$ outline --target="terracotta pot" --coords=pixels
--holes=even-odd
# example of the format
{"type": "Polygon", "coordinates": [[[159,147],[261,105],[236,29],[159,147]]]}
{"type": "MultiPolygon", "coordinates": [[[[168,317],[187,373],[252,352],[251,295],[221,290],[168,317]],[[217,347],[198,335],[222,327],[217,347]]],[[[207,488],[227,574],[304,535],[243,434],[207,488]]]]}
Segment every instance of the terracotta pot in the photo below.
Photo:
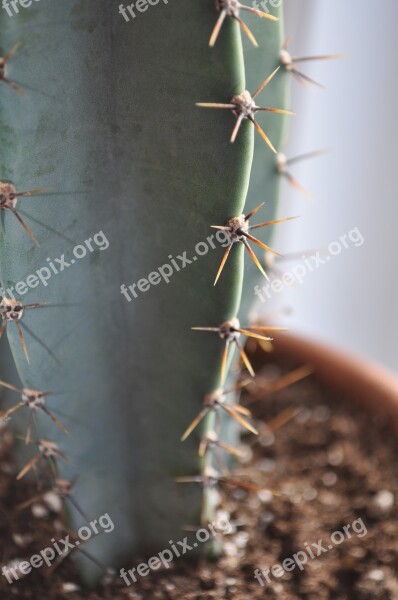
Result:
{"type": "Polygon", "coordinates": [[[274,343],[275,354],[298,364],[311,364],[315,369],[316,376],[328,387],[342,393],[349,398],[356,402],[366,406],[367,410],[374,411],[380,411],[389,416],[394,431],[398,432],[398,377],[387,370],[367,360],[363,359],[341,350],[313,341],[291,335],[284,334],[278,336],[274,343]]]}

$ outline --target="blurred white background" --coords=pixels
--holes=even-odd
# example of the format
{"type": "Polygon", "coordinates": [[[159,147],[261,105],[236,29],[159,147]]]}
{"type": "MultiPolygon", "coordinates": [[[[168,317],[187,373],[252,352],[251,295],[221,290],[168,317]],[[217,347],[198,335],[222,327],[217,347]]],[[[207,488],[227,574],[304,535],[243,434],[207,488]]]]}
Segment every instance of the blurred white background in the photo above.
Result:
{"type": "Polygon", "coordinates": [[[398,54],[398,0],[384,0],[380,4],[364,0],[285,0],[287,30],[292,36],[290,49],[294,56],[345,52],[349,56],[342,60],[300,64],[303,71],[326,86],[326,91],[313,87],[306,90],[293,81],[292,108],[298,113],[291,121],[287,155],[292,156],[319,148],[332,147],[332,154],[292,166],[292,172],[316,197],[315,205],[284,183],[281,216],[300,214],[302,218],[286,228],[289,238],[279,226],[274,246],[284,253],[311,250],[324,247],[355,227],[359,228],[366,241],[362,247],[347,249],[313,273],[309,273],[302,285],[275,295],[273,300],[260,306],[268,313],[278,306],[292,307],[293,313],[288,319],[289,327],[317,339],[325,340],[376,360],[398,371],[397,333],[398,329],[398,285],[396,255],[398,210],[397,195],[398,169],[397,158],[398,128],[397,105],[398,71],[396,61],[398,54]]]}

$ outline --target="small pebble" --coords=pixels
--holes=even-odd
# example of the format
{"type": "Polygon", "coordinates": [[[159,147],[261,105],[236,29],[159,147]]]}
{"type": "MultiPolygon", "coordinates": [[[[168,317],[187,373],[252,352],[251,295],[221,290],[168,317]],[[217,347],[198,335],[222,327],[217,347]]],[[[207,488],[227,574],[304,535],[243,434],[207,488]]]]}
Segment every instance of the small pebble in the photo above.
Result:
{"type": "Polygon", "coordinates": [[[272,446],[275,442],[275,435],[270,431],[264,431],[259,437],[258,441],[261,447],[268,447],[272,446]]]}
{"type": "Polygon", "coordinates": [[[313,419],[318,422],[323,422],[327,421],[330,417],[331,413],[331,411],[329,407],[325,405],[321,405],[314,408],[312,415],[313,419]]]}
{"type": "Polygon", "coordinates": [[[166,591],[171,592],[175,590],[175,585],[172,583],[166,583],[165,587],[166,591]]]}
{"type": "Polygon", "coordinates": [[[310,501],[314,500],[317,496],[318,493],[316,489],[314,488],[307,488],[303,493],[302,495],[304,500],[310,501]]]}
{"type": "Polygon", "coordinates": [[[336,447],[331,449],[328,451],[328,460],[329,464],[333,466],[337,466],[341,464],[343,462],[344,458],[344,453],[342,448],[340,447],[336,447]]]}
{"type": "Polygon", "coordinates": [[[323,484],[328,487],[330,487],[334,485],[337,481],[337,476],[334,472],[330,471],[329,471],[323,475],[322,480],[323,484]]]}
{"type": "Polygon", "coordinates": [[[31,535],[30,534],[24,535],[16,533],[15,532],[12,536],[14,542],[17,546],[22,548],[27,546],[33,539],[31,535]]]}
{"type": "Polygon", "coordinates": [[[257,495],[258,497],[263,504],[266,504],[271,502],[273,498],[273,493],[269,490],[264,489],[259,491],[258,490],[257,495]]]}
{"type": "Polygon", "coordinates": [[[298,413],[296,417],[295,418],[296,422],[303,424],[307,422],[310,418],[311,416],[311,412],[309,409],[305,408],[299,413],[298,413]]]}
{"type": "Polygon", "coordinates": [[[394,505],[395,500],[394,496],[391,492],[386,490],[382,490],[376,494],[373,500],[374,504],[381,510],[386,511],[390,510],[394,505]]]}
{"type": "Polygon", "coordinates": [[[251,462],[253,458],[253,452],[249,445],[243,444],[239,445],[239,449],[242,453],[242,455],[239,460],[242,464],[246,464],[251,462]]]}
{"type": "Polygon", "coordinates": [[[371,571],[370,571],[368,575],[368,578],[376,582],[380,582],[384,580],[384,572],[380,569],[375,569],[371,571]]]}
{"type": "Polygon", "coordinates": [[[231,533],[230,529],[234,527],[231,522],[231,515],[228,511],[221,509],[216,510],[215,529],[224,534],[231,533]]]}
{"type": "Polygon", "coordinates": [[[70,582],[66,582],[62,584],[62,588],[61,588],[64,593],[71,593],[78,592],[80,591],[80,587],[74,583],[70,582]]]}
{"type": "Polygon", "coordinates": [[[264,459],[258,462],[258,466],[260,471],[267,473],[272,473],[275,469],[276,464],[274,460],[267,458],[264,459]]]}
{"type": "Polygon", "coordinates": [[[31,508],[32,513],[34,517],[39,519],[48,517],[49,513],[47,509],[41,504],[33,504],[31,508]]]}
{"type": "Polygon", "coordinates": [[[366,549],[361,546],[353,546],[349,551],[350,556],[354,557],[355,558],[362,558],[366,556],[366,549]]]}
{"type": "Polygon", "coordinates": [[[228,541],[224,543],[223,548],[225,555],[229,557],[233,557],[237,556],[238,552],[238,550],[236,544],[228,541]]]}
{"type": "Polygon", "coordinates": [[[62,511],[62,501],[60,497],[56,494],[53,492],[47,492],[43,497],[43,499],[48,508],[55,513],[61,513],[62,511]]]}
{"type": "Polygon", "coordinates": [[[266,524],[268,524],[274,521],[275,520],[275,516],[272,512],[268,511],[265,512],[261,514],[261,521],[266,524]]]}
{"type": "Polygon", "coordinates": [[[235,542],[237,548],[241,549],[246,547],[249,540],[249,534],[245,531],[241,531],[236,534],[234,538],[235,542]]]}

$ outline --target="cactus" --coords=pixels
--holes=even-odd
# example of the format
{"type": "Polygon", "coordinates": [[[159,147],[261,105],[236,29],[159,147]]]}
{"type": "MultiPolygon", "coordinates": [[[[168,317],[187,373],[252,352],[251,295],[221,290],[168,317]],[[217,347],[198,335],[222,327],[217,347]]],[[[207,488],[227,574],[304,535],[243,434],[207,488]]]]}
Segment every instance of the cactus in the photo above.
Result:
{"type": "MultiPolygon", "coordinates": [[[[242,19],[245,8],[232,0],[180,0],[152,6],[127,22],[126,14],[105,0],[67,0],[47,4],[44,0],[11,16],[1,13],[0,120],[3,141],[0,153],[1,245],[0,276],[3,288],[0,312],[21,381],[3,364],[1,374],[3,385],[9,389],[12,408],[21,396],[14,427],[33,447],[20,444],[21,478],[32,468],[56,457],[56,477],[77,478],[72,497],[92,519],[108,511],[116,525],[113,534],[93,538],[86,547],[94,558],[107,565],[119,565],[135,552],[145,553],[160,549],[188,523],[199,523],[203,503],[201,486],[177,486],[175,478],[195,476],[210,460],[205,456],[215,443],[230,449],[227,443],[214,438],[210,419],[204,419],[200,457],[197,430],[181,445],[180,439],[207,399],[206,412],[225,399],[219,391],[229,357],[219,337],[191,332],[195,324],[216,328],[229,322],[227,334],[236,341],[239,334],[263,335],[236,323],[243,289],[241,320],[245,323],[257,267],[247,264],[248,278],[243,288],[244,243],[222,248],[219,243],[248,241],[240,234],[232,240],[231,219],[241,219],[265,200],[266,220],[272,222],[280,179],[271,147],[281,148],[285,117],[277,114],[257,118],[266,125],[254,141],[253,104],[235,104],[247,88],[253,90],[263,81],[268,84],[262,95],[267,106],[283,111],[288,108],[288,73],[276,72],[282,40],[281,9],[272,12],[278,23],[251,9],[246,10],[248,26],[242,19]],[[221,102],[233,110],[204,110],[194,106],[198,103],[221,102]],[[216,288],[212,287],[219,263],[228,251],[228,261],[216,288]],[[26,409],[37,416],[37,427],[28,429],[26,409]],[[234,144],[228,140],[235,123],[234,144]],[[220,226],[223,237],[209,227],[220,226]],[[251,39],[242,41],[240,29],[251,39]]],[[[96,582],[102,573],[89,561],[81,560],[87,582],[96,582]]],[[[248,419],[225,403],[229,416],[250,427],[248,419]]],[[[78,510],[68,505],[71,528],[82,521],[78,510]]],[[[207,517],[215,512],[210,496],[204,504],[207,517]]]]}

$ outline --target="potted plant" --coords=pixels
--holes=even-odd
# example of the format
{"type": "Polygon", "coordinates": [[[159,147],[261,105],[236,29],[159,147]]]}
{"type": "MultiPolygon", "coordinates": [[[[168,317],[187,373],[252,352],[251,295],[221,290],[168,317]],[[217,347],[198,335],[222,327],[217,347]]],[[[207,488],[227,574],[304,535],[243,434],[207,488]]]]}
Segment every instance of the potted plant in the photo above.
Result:
{"type": "MultiPolygon", "coordinates": [[[[286,118],[291,116],[288,91],[293,76],[302,78],[285,45],[281,7],[267,10],[232,0],[176,0],[172,3],[141,0],[113,6],[102,0],[18,3],[5,2],[2,14],[1,109],[3,138],[0,195],[2,223],[0,274],[2,286],[1,312],[3,344],[7,333],[12,356],[2,359],[1,385],[8,395],[3,420],[10,420],[19,441],[17,480],[30,476],[39,496],[49,494],[65,500],[68,545],[59,553],[53,537],[39,558],[13,567],[17,577],[5,572],[6,587],[56,563],[74,550],[85,585],[96,586],[114,567],[119,586],[126,582],[126,566],[135,554],[155,559],[128,571],[128,586],[155,571],[167,571],[176,558],[203,556],[205,541],[221,537],[225,516],[220,509],[220,488],[260,492],[257,485],[224,476],[218,461],[219,450],[240,456],[238,425],[256,435],[257,429],[249,410],[227,395],[228,387],[248,387],[246,376],[237,386],[231,367],[234,348],[251,377],[255,374],[251,358],[241,342],[245,336],[268,343],[281,327],[247,323],[252,287],[266,268],[255,248],[275,252],[266,235],[274,226],[293,227],[298,223],[284,223],[296,215],[274,216],[283,166],[275,155],[285,138],[286,118]],[[204,540],[174,542],[186,526],[208,529],[204,540]]],[[[32,508],[31,498],[22,498],[18,508],[32,508]]],[[[287,338],[281,337],[280,346],[290,352],[287,338]]],[[[310,352],[305,362],[317,362],[310,352]]]]}

